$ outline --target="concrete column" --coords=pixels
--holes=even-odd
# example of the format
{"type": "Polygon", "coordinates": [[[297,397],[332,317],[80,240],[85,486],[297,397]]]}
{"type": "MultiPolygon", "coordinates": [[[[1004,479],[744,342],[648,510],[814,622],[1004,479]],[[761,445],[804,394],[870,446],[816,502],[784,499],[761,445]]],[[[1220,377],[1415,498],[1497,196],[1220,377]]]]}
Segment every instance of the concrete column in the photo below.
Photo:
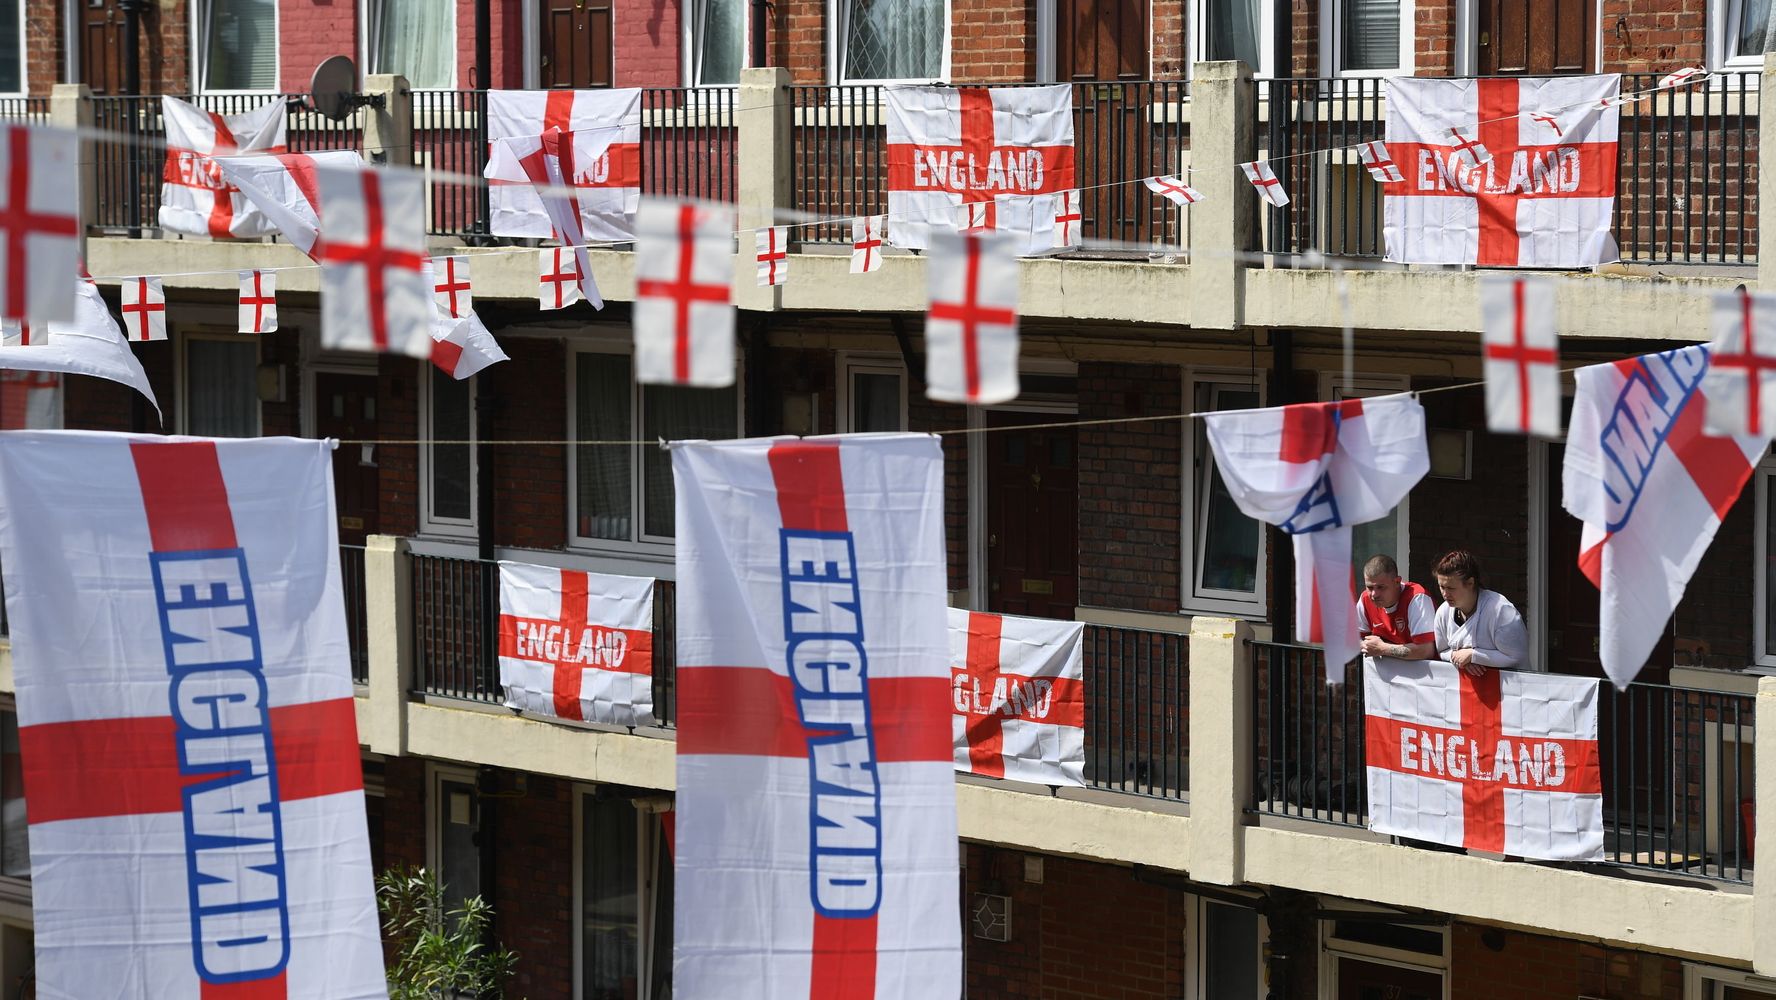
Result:
{"type": "Polygon", "coordinates": [[[787,90],[791,79],[787,70],[781,67],[743,69],[736,98],[737,164],[736,185],[739,236],[736,303],[743,309],[775,311],[781,308],[781,286],[761,288],[757,285],[753,230],[772,225],[777,207],[787,207],[791,200],[790,169],[793,114],[787,90]]]}
{"type": "Polygon", "coordinates": [[[359,735],[375,752],[397,756],[405,752],[406,732],[406,707],[414,673],[410,560],[407,539],[374,534],[367,539],[364,559],[370,731],[359,735]]]}
{"type": "MultiPolygon", "coordinates": [[[[1766,52],[1759,94],[1759,140],[1758,165],[1760,178],[1776,177],[1771,171],[1776,169],[1776,129],[1764,129],[1762,124],[1776,117],[1766,118],[1760,111],[1766,106],[1776,108],[1776,52],[1766,52]]],[[[1758,244],[1759,264],[1758,287],[1765,291],[1776,289],[1776,226],[1760,227],[1758,244]]]]}
{"type": "Polygon", "coordinates": [[[367,161],[405,167],[413,165],[413,122],[411,90],[404,76],[386,74],[378,74],[365,77],[365,95],[382,95],[385,105],[379,110],[368,106],[359,112],[364,115],[363,140],[367,161]]]}
{"type": "MultiPolygon", "coordinates": [[[[1764,852],[1767,858],[1776,858],[1776,809],[1776,677],[1759,678],[1755,703],[1754,730],[1756,737],[1754,755],[1755,787],[1755,828],[1765,842],[1764,852]]],[[[1755,971],[1762,976],[1776,976],[1776,864],[1771,865],[1772,870],[1753,878],[1753,962],[1755,971]]],[[[1766,56],[1765,84],[1771,80],[1770,61],[1766,56]]]]}
{"type": "Polygon", "coordinates": [[[87,130],[86,135],[79,141],[78,152],[79,174],[77,184],[79,212],[82,223],[79,248],[81,259],[86,260],[85,226],[93,224],[96,219],[96,163],[90,131],[95,123],[91,91],[86,84],[54,84],[50,99],[50,123],[61,128],[87,130]]]}
{"type": "Polygon", "coordinates": [[[1204,200],[1188,208],[1190,240],[1189,325],[1203,329],[1234,330],[1242,326],[1246,263],[1235,256],[1255,246],[1257,196],[1236,165],[1255,159],[1257,97],[1250,67],[1236,61],[1195,63],[1191,85],[1191,186],[1201,192],[1204,200]]]}
{"type": "Polygon", "coordinates": [[[1243,867],[1245,812],[1252,795],[1252,706],[1251,625],[1243,620],[1197,617],[1192,620],[1189,651],[1189,738],[1190,820],[1185,858],[1190,877],[1210,884],[1233,885],[1244,881],[1243,867]]]}

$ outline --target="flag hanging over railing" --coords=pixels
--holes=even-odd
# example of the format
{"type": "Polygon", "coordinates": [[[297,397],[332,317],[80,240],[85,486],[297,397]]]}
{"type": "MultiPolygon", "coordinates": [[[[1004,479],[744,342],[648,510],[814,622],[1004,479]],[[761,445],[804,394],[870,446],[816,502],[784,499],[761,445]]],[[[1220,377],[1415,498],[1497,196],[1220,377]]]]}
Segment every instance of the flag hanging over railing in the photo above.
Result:
{"type": "Polygon", "coordinates": [[[166,157],[158,218],[162,227],[175,232],[221,239],[270,235],[278,231],[277,225],[250,202],[222,171],[216,158],[247,153],[281,153],[285,151],[287,114],[283,99],[271,100],[251,111],[233,116],[206,110],[172,96],[162,96],[162,114],[166,135],[166,157]]]}
{"type": "Polygon", "coordinates": [[[499,662],[508,707],[564,719],[630,726],[653,724],[653,579],[610,575],[509,561],[500,562],[499,662]]]}
{"type": "MultiPolygon", "coordinates": [[[[488,91],[487,133],[490,151],[497,158],[502,140],[517,140],[518,159],[543,157],[537,138],[553,129],[579,137],[573,149],[582,153],[568,172],[588,239],[622,238],[601,228],[632,221],[638,205],[641,182],[641,90],[634,88],[606,90],[488,91]]],[[[488,175],[496,180],[489,191],[491,233],[502,236],[546,238],[558,230],[521,164],[516,172],[502,168],[488,175]]]]}
{"type": "Polygon", "coordinates": [[[1083,623],[949,609],[950,664],[954,713],[952,726],[956,771],[1051,785],[1084,785],[1084,732],[1083,623]]]}

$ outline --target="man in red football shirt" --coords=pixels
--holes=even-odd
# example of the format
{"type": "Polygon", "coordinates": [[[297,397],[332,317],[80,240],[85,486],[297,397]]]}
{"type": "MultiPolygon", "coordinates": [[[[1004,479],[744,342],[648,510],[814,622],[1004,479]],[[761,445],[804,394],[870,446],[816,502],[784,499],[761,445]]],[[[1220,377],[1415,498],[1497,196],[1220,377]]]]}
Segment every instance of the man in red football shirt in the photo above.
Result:
{"type": "Polygon", "coordinates": [[[1393,557],[1383,554],[1371,558],[1364,566],[1364,591],[1355,608],[1358,630],[1361,637],[1361,652],[1366,656],[1411,660],[1432,658],[1435,654],[1435,606],[1429,593],[1421,585],[1402,580],[1393,557]]]}

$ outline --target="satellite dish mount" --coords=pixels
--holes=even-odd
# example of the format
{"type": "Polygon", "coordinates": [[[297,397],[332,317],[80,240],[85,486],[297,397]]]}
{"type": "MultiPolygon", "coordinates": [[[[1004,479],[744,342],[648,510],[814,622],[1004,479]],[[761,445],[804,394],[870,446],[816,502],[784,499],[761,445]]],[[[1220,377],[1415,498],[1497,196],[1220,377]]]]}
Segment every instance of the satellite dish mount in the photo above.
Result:
{"type": "Polygon", "coordinates": [[[359,108],[371,107],[381,111],[386,105],[382,94],[366,95],[359,91],[357,70],[352,60],[346,55],[336,55],[321,62],[313,72],[309,95],[305,103],[312,110],[333,121],[345,121],[359,108]]]}

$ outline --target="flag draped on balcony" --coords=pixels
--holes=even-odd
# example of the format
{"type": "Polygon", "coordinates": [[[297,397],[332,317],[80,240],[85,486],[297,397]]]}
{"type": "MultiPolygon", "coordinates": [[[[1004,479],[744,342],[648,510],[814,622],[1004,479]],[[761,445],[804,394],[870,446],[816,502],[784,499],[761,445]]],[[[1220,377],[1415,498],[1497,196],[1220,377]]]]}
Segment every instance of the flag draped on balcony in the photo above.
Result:
{"type": "Polygon", "coordinates": [[[677,774],[673,981],[676,995],[751,1000],[808,997],[956,999],[962,984],[956,813],[947,655],[942,451],[932,435],[873,435],[861,438],[674,443],[672,453],[678,515],[677,774]]]}
{"type": "Polygon", "coordinates": [[[958,233],[938,231],[932,234],[928,275],[929,301],[925,333],[927,349],[926,379],[927,397],[936,401],[988,405],[1014,400],[1019,392],[1018,284],[1017,237],[1001,233],[958,233]]]}
{"type": "Polygon", "coordinates": [[[1050,785],[1083,785],[1085,692],[1082,665],[1083,623],[974,612],[953,608],[948,611],[951,682],[955,713],[951,720],[956,771],[1050,785]]]}
{"type": "Polygon", "coordinates": [[[203,109],[173,96],[161,97],[167,147],[159,214],[160,227],[171,231],[220,239],[271,235],[279,231],[276,223],[255,207],[225,175],[216,158],[248,153],[281,153],[285,151],[287,112],[281,97],[243,114],[225,115],[203,109]]]}
{"type": "Polygon", "coordinates": [[[494,170],[490,161],[490,230],[500,236],[547,238],[562,229],[531,185],[534,181],[524,161],[540,166],[540,137],[553,130],[572,135],[572,168],[561,172],[571,180],[580,217],[578,228],[589,240],[632,239],[633,218],[639,203],[641,180],[641,90],[630,88],[608,90],[488,91],[487,138],[496,159],[503,140],[510,140],[517,161],[494,170]]]}
{"type": "Polygon", "coordinates": [[[327,233],[319,246],[323,347],[398,353],[428,359],[432,351],[433,282],[426,270],[424,226],[425,188],[421,175],[413,171],[384,168],[335,169],[322,168],[315,171],[322,212],[326,219],[327,233]]]}
{"type": "Polygon", "coordinates": [[[61,372],[105,378],[133,389],[144,396],[159,416],[158,403],[143,368],[129,347],[113,315],[90,278],[81,277],[76,282],[75,314],[72,320],[33,327],[29,346],[0,345],[0,368],[42,372],[61,372]]]}
{"type": "Polygon", "coordinates": [[[369,998],[387,995],[373,884],[331,479],[332,449],[328,442],[287,438],[173,441],[150,435],[39,431],[0,435],[0,522],[24,781],[30,791],[29,812],[37,989],[42,996],[369,998]]]}
{"type": "MultiPolygon", "coordinates": [[[[594,279],[587,248],[588,241],[596,239],[632,239],[635,235],[634,217],[639,196],[636,192],[595,200],[572,180],[600,161],[610,143],[609,132],[568,133],[553,129],[537,137],[497,140],[485,173],[490,180],[529,181],[551,225],[550,235],[571,252],[556,255],[556,274],[567,270],[559,266],[562,256],[571,257],[579,295],[599,310],[605,305],[594,279]]],[[[574,300],[564,297],[557,286],[554,309],[574,300]]],[[[551,298],[545,290],[540,301],[546,303],[551,298]]]]}
{"type": "Polygon", "coordinates": [[[1498,433],[1533,434],[1550,438],[1559,437],[1562,401],[1553,284],[1548,280],[1507,274],[1487,274],[1481,280],[1482,344],[1488,429],[1498,433]]]}
{"type": "Polygon", "coordinates": [[[610,575],[507,561],[500,562],[499,666],[508,707],[558,718],[627,726],[653,725],[653,579],[610,575]]]}
{"type": "Polygon", "coordinates": [[[1601,590],[1599,654],[1604,671],[1622,689],[1638,674],[1662,636],[1694,570],[1767,445],[1766,436],[1713,437],[1705,433],[1711,401],[1703,385],[1709,367],[1708,348],[1700,345],[1579,368],[1564,460],[1562,504],[1584,523],[1577,566],[1601,590]]]}
{"type": "Polygon", "coordinates": [[[363,160],[356,151],[325,151],[312,153],[288,153],[258,156],[236,156],[215,160],[223,174],[289,243],[313,259],[319,260],[318,244],[321,237],[321,199],[317,181],[317,171],[327,169],[363,169],[363,160]]]}
{"type": "Polygon", "coordinates": [[[636,297],[633,312],[635,376],[639,384],[687,385],[712,388],[732,385],[735,377],[735,313],[731,293],[734,263],[733,217],[729,211],[712,205],[645,198],[638,214],[635,259],[636,297]]]}
{"type": "Polygon", "coordinates": [[[1221,477],[1238,508],[1248,516],[1280,527],[1294,538],[1296,639],[1324,644],[1328,679],[1341,681],[1344,667],[1358,652],[1351,543],[1351,526],[1381,519],[1402,500],[1430,468],[1423,411],[1414,397],[1402,395],[1205,414],[1203,418],[1221,477]]]}
{"type": "Polygon", "coordinates": [[[1776,435],[1776,294],[1752,294],[1742,288],[1714,296],[1712,307],[1712,339],[1708,370],[1701,384],[1708,401],[1706,432],[1722,436],[1740,435],[1768,439],[1776,435]]]}
{"type": "Polygon", "coordinates": [[[128,340],[140,342],[163,341],[167,339],[165,294],[162,279],[154,276],[125,277],[121,283],[121,308],[128,340]]]}
{"type": "Polygon", "coordinates": [[[75,314],[75,288],[81,231],[76,183],[79,175],[77,135],[74,131],[16,124],[0,125],[0,318],[40,328],[51,322],[71,320],[75,314]]]}
{"type": "Polygon", "coordinates": [[[265,334],[277,331],[276,271],[256,270],[244,270],[239,273],[238,332],[253,334],[265,334]]]}

